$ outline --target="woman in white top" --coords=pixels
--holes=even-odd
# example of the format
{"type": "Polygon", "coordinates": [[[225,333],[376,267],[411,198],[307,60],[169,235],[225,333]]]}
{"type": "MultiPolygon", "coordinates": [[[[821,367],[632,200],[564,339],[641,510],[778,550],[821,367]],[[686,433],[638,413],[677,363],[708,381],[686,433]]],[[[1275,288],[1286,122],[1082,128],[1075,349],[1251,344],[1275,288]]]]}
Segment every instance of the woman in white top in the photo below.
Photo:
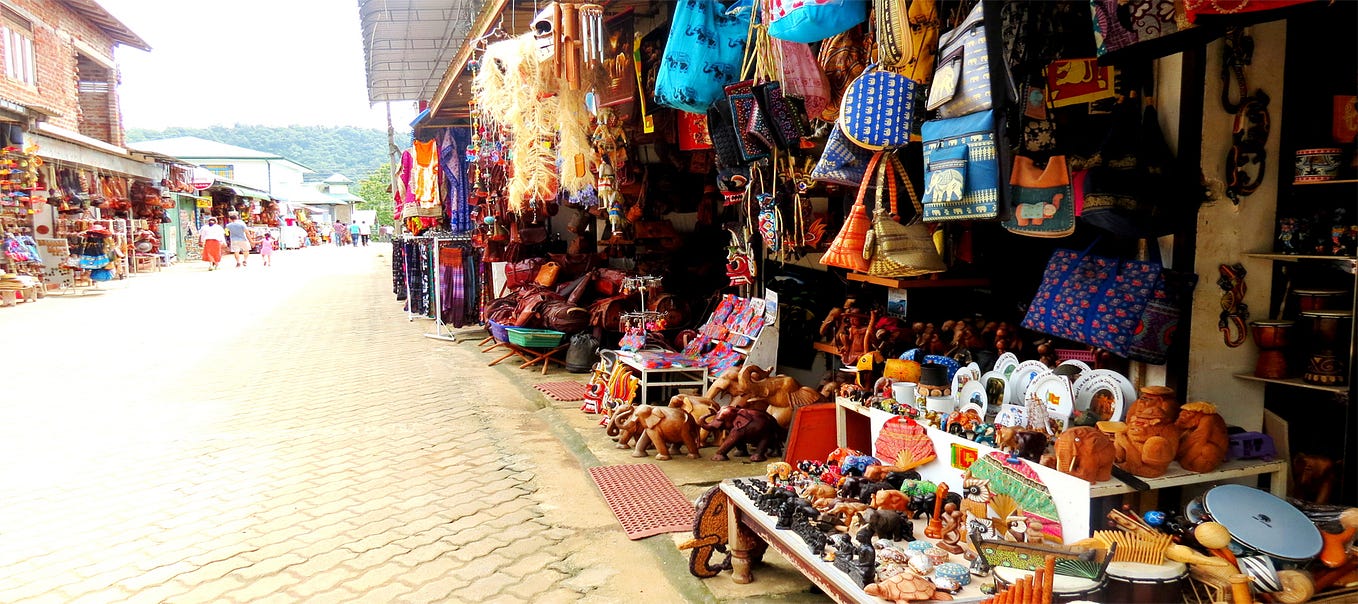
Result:
{"type": "Polygon", "coordinates": [[[200,231],[200,242],[203,248],[202,259],[210,263],[209,271],[216,270],[222,258],[222,252],[226,237],[224,228],[218,224],[215,217],[209,217],[206,224],[200,231]]]}

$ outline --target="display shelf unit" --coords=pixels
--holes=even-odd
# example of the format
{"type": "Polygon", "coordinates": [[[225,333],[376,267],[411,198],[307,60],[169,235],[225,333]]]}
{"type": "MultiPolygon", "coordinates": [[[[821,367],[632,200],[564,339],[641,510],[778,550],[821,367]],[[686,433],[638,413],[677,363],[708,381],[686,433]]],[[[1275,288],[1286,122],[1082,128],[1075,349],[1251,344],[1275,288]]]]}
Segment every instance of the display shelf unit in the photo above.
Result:
{"type": "Polygon", "coordinates": [[[1331,386],[1309,383],[1300,378],[1292,378],[1280,379],[1264,378],[1249,374],[1235,374],[1234,377],[1241,379],[1276,384],[1286,386],[1316,390],[1331,392],[1337,394],[1346,395],[1349,390],[1349,386],[1331,386]]]}
{"type": "Polygon", "coordinates": [[[1248,253],[1244,256],[1275,261],[1291,262],[1306,261],[1337,261],[1358,264],[1358,258],[1347,256],[1321,255],[1307,255],[1275,253],[1248,253]]]}
{"type": "Polygon", "coordinates": [[[937,279],[923,278],[893,278],[879,277],[858,273],[847,273],[847,280],[903,289],[944,288],[986,287],[991,283],[989,279],[981,278],[941,278],[937,279]]]}
{"type": "Polygon", "coordinates": [[[1333,180],[1308,182],[1293,182],[1293,186],[1310,186],[1323,185],[1346,184],[1351,184],[1358,183],[1358,179],[1337,179],[1333,180]]]}

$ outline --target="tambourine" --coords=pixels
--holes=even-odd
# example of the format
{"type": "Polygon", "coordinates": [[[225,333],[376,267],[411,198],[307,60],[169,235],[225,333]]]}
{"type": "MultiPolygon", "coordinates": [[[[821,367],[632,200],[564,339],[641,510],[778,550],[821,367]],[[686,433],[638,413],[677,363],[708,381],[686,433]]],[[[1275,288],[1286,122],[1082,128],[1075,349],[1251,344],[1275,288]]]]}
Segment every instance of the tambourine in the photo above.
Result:
{"type": "Polygon", "coordinates": [[[1232,538],[1231,549],[1240,554],[1258,553],[1281,561],[1297,563],[1311,560],[1320,553],[1323,543],[1319,528],[1299,510],[1285,501],[1264,491],[1240,485],[1229,484],[1214,487],[1188,503],[1185,509],[1185,518],[1194,525],[1212,521],[1219,523],[1229,531],[1232,538]]]}

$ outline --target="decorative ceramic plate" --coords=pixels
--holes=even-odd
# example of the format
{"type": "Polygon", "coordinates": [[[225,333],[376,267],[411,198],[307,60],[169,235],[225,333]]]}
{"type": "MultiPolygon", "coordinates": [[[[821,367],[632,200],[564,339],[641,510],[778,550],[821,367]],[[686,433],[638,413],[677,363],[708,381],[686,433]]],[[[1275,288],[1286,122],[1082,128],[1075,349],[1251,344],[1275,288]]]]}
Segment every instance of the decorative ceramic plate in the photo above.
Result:
{"type": "Polygon", "coordinates": [[[1025,401],[1035,399],[1045,404],[1050,418],[1059,422],[1059,430],[1064,430],[1069,424],[1070,417],[1074,409],[1074,395],[1072,394],[1070,382],[1063,376],[1048,374],[1035,379],[1025,393],[1025,401]]]}
{"type": "Polygon", "coordinates": [[[962,386],[960,391],[955,391],[962,409],[970,405],[977,407],[979,417],[984,420],[988,407],[988,397],[985,385],[980,379],[968,381],[962,386]]]}
{"type": "Polygon", "coordinates": [[[1108,376],[1118,383],[1123,395],[1124,405],[1128,410],[1131,405],[1139,396],[1139,392],[1129,379],[1115,371],[1104,369],[1096,369],[1085,375],[1101,375],[1108,376]]]}
{"type": "Polygon", "coordinates": [[[1100,421],[1121,421],[1127,406],[1122,385],[1112,376],[1095,372],[1083,376],[1076,382],[1074,409],[1091,413],[1100,421]]]}
{"type": "Polygon", "coordinates": [[[1014,353],[1007,352],[998,357],[994,365],[993,370],[1001,374],[1007,381],[1011,375],[1013,371],[1020,363],[1017,357],[1014,353]]]}
{"type": "Polygon", "coordinates": [[[983,386],[986,393],[988,405],[990,410],[997,410],[1002,405],[1007,402],[1007,380],[1003,373],[996,371],[990,371],[982,376],[980,382],[983,386]]]}
{"type": "Polygon", "coordinates": [[[1081,374],[1089,372],[1092,368],[1086,363],[1077,359],[1070,359],[1060,363],[1058,366],[1065,365],[1070,365],[1079,368],[1081,374]]]}
{"type": "MultiPolygon", "coordinates": [[[[980,380],[981,374],[978,367],[974,362],[966,366],[961,368],[953,375],[951,391],[956,395],[961,392],[962,387],[971,382],[980,380]]],[[[964,402],[959,395],[958,400],[964,402]]]]}
{"type": "Polygon", "coordinates": [[[1010,376],[1008,382],[1008,391],[1005,402],[1022,406],[1026,404],[1025,395],[1030,385],[1038,378],[1052,373],[1050,368],[1039,361],[1031,360],[1019,364],[1010,376]]]}
{"type": "Polygon", "coordinates": [[[1004,404],[999,410],[994,421],[995,425],[1012,427],[1019,426],[1026,426],[1026,411],[1024,407],[1012,404],[1004,404]]]}

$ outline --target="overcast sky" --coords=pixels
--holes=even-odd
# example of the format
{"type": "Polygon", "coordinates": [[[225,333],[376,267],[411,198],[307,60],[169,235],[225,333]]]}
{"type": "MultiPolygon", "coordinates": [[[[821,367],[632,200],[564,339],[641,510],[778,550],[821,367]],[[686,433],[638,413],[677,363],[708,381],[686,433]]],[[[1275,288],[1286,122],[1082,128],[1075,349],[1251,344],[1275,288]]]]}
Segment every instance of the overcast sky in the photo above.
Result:
{"type": "MultiPolygon", "coordinates": [[[[151,52],[121,46],[116,53],[122,76],[119,92],[126,128],[152,128],[243,124],[284,125],[348,125],[386,129],[385,107],[380,104],[371,108],[367,99],[357,0],[98,0],[105,8],[150,44],[151,52]]],[[[415,117],[412,103],[392,104],[393,119],[399,131],[415,117]]]]}

